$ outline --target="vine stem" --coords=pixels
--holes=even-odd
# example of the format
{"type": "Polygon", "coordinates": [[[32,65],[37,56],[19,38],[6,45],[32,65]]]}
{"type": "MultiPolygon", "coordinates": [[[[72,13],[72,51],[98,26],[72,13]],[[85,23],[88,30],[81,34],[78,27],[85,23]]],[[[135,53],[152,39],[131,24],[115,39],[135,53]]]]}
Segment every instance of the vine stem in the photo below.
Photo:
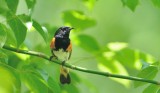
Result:
{"type": "MultiPolygon", "coordinates": [[[[75,70],[88,73],[99,75],[109,77],[124,79],[137,81],[149,83],[157,85],[160,85],[160,82],[152,80],[150,80],[142,78],[130,76],[119,75],[117,74],[112,74],[107,72],[103,72],[91,70],[84,68],[73,65],[66,63],[65,62],[64,66],[69,68],[75,70]]],[[[42,53],[38,52],[25,50],[19,49],[5,45],[2,47],[7,50],[15,52],[29,55],[34,56],[36,56],[47,60],[55,63],[61,65],[61,62],[57,60],[50,60],[50,56],[48,56],[42,53]]]]}

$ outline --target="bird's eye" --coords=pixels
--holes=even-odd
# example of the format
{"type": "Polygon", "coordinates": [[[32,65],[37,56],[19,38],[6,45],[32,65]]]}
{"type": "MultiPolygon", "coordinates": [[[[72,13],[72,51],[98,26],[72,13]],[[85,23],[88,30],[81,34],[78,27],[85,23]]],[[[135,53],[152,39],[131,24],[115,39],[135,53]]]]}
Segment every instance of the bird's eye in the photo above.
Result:
{"type": "Polygon", "coordinates": [[[64,30],[67,30],[65,27],[64,30]]]}

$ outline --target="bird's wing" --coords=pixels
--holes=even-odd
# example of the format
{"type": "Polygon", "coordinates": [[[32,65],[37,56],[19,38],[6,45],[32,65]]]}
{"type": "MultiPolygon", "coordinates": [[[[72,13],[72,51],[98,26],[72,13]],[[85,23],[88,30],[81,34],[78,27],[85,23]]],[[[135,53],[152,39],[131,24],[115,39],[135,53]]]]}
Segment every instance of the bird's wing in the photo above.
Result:
{"type": "Polygon", "coordinates": [[[50,48],[53,49],[55,48],[55,38],[53,38],[50,44],[50,48]]]}
{"type": "Polygon", "coordinates": [[[69,51],[69,56],[68,61],[70,59],[72,52],[72,45],[71,42],[66,50],[68,53],[69,51]]]}

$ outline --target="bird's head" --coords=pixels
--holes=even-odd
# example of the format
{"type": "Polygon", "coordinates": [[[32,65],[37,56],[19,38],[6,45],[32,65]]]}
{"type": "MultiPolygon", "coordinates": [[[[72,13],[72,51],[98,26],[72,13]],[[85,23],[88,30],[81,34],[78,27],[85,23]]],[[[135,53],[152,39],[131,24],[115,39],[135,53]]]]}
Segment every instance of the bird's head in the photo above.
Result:
{"type": "Polygon", "coordinates": [[[69,27],[61,27],[56,31],[55,36],[55,37],[64,38],[69,38],[70,31],[75,28],[69,27]]]}

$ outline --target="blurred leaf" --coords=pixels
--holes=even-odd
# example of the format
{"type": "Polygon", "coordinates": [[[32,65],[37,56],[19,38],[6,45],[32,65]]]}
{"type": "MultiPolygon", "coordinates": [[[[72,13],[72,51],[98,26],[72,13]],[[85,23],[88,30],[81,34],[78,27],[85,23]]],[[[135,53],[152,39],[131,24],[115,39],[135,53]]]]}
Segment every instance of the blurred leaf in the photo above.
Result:
{"type": "Polygon", "coordinates": [[[111,51],[122,51],[120,50],[124,49],[128,47],[128,44],[123,42],[110,42],[112,43],[108,43],[107,46],[111,51]]]}
{"type": "MultiPolygon", "coordinates": [[[[147,54],[141,53],[140,51],[131,49],[128,48],[127,44],[118,42],[120,43],[115,42],[117,43],[111,43],[107,44],[106,50],[104,49],[101,54],[102,55],[98,55],[96,58],[98,61],[99,62],[98,66],[100,70],[105,71],[112,73],[119,74],[128,75],[128,73],[125,67],[124,66],[131,68],[141,69],[141,65],[140,61],[143,61],[153,63],[155,61],[153,57],[147,54]]],[[[128,87],[129,86],[129,82],[128,81],[118,80],[116,80],[120,83],[128,87]]]]}
{"type": "Polygon", "coordinates": [[[98,68],[103,71],[105,71],[113,73],[118,73],[119,71],[119,70],[116,65],[117,62],[115,63],[111,61],[115,61],[111,59],[109,59],[106,57],[102,55],[100,55],[96,58],[99,64],[98,63],[98,68]]]}
{"type": "MultiPolygon", "coordinates": [[[[54,93],[60,93],[60,87],[58,82],[56,82],[56,80],[52,78],[48,75],[50,73],[45,72],[47,71],[43,69],[45,68],[41,69],[36,70],[38,69],[35,70],[38,71],[41,76],[42,76],[45,81],[44,83],[45,83],[50,90],[48,91],[52,91],[54,93]]],[[[39,64],[38,63],[38,65],[39,65],[39,64]]],[[[53,72],[52,71],[52,73],[53,73],[53,72]]],[[[55,73],[55,72],[54,71],[54,73],[55,73]]],[[[54,77],[55,79],[55,76],[54,77]]]]}
{"type": "MultiPolygon", "coordinates": [[[[5,0],[1,0],[0,3],[0,10],[6,8],[4,9],[8,8],[7,4],[5,0]]],[[[0,13],[1,15],[1,11],[0,13]]]]}
{"type": "MultiPolygon", "coordinates": [[[[54,34],[59,27],[53,26],[52,26],[49,24],[44,24],[44,25],[46,28],[48,32],[48,40],[52,40],[52,39],[54,35],[54,34]]],[[[49,41],[49,43],[50,43],[50,42],[49,41]]]]}
{"type": "Polygon", "coordinates": [[[6,16],[6,14],[8,11],[9,10],[7,5],[5,1],[3,0],[1,0],[0,3],[0,15],[6,16]]]}
{"type": "Polygon", "coordinates": [[[70,72],[70,76],[72,77],[72,81],[71,82],[75,83],[79,83],[81,80],[80,75],[79,77],[76,73],[70,72]]]}
{"type": "Polygon", "coordinates": [[[29,89],[31,92],[36,93],[48,93],[48,87],[43,83],[45,82],[42,77],[39,76],[41,75],[37,75],[37,74],[26,71],[24,71],[21,75],[21,77],[24,83],[29,89]]]}
{"type": "Polygon", "coordinates": [[[61,93],[80,93],[78,88],[75,84],[71,83],[70,85],[62,86],[62,88],[63,92],[61,93]]]}
{"type": "Polygon", "coordinates": [[[21,85],[20,79],[19,76],[15,71],[15,70],[5,65],[2,65],[0,62],[0,74],[1,72],[0,81],[0,93],[20,93],[21,85]]]}
{"type": "Polygon", "coordinates": [[[160,8],[160,0],[151,0],[154,5],[160,8]]]}
{"type": "Polygon", "coordinates": [[[155,66],[159,68],[160,68],[160,61],[158,61],[153,63],[152,62],[151,66],[155,66]]]}
{"type": "MultiPolygon", "coordinates": [[[[139,72],[137,76],[138,77],[151,80],[154,79],[154,78],[158,72],[158,68],[153,66],[150,66],[146,68],[139,72]]],[[[145,84],[148,84],[143,82],[134,81],[134,86],[137,87],[141,86],[145,84]]]]}
{"type": "Polygon", "coordinates": [[[0,23],[0,48],[2,48],[6,41],[7,37],[6,31],[7,32],[6,26],[0,23]]]}
{"type": "Polygon", "coordinates": [[[52,93],[61,93],[61,90],[59,84],[54,80],[50,77],[48,79],[48,84],[49,88],[54,92],[52,93]]]}
{"type": "Polygon", "coordinates": [[[116,59],[124,65],[130,67],[130,68],[134,68],[136,64],[136,60],[135,51],[131,49],[126,48],[120,51],[117,51],[115,56],[115,60],[116,59]]]}
{"type": "Polygon", "coordinates": [[[0,52],[0,62],[7,64],[8,62],[8,58],[6,54],[1,51],[0,52]]]}
{"type": "Polygon", "coordinates": [[[121,0],[123,4],[123,5],[128,7],[133,11],[134,11],[139,2],[139,0],[121,0]]]}
{"type": "Polygon", "coordinates": [[[31,22],[33,22],[32,26],[39,32],[45,41],[46,43],[48,38],[48,34],[47,30],[44,30],[39,23],[34,20],[31,22]]]}
{"type": "Polygon", "coordinates": [[[145,66],[148,64],[151,63],[155,62],[155,58],[152,56],[148,54],[143,53],[137,50],[128,48],[128,45],[126,43],[120,42],[113,42],[106,45],[108,46],[104,48],[110,49],[108,51],[104,51],[103,55],[107,58],[110,59],[114,59],[118,60],[121,64],[130,68],[142,69],[141,68],[141,66],[144,66],[144,64],[141,65],[140,61],[141,62],[148,62],[145,66]]]}
{"type": "Polygon", "coordinates": [[[17,46],[19,47],[23,42],[24,41],[26,36],[27,30],[26,26],[24,25],[18,17],[14,17],[16,18],[12,18],[12,19],[8,21],[8,23],[12,29],[16,38],[17,42],[17,46]]]}
{"type": "Polygon", "coordinates": [[[143,93],[160,93],[160,86],[154,85],[155,84],[151,84],[146,88],[144,89],[143,93]]]}
{"type": "MultiPolygon", "coordinates": [[[[111,60],[104,57],[98,57],[97,59],[99,63],[98,66],[99,69],[104,72],[108,72],[116,74],[120,74],[123,75],[128,76],[128,72],[127,71],[124,67],[124,66],[120,64],[121,63],[115,60],[111,60]]],[[[125,87],[129,87],[130,81],[126,80],[112,78],[110,78],[121,84],[125,86],[125,87]]]]}
{"type": "Polygon", "coordinates": [[[7,37],[10,37],[8,38],[7,39],[5,44],[8,45],[16,46],[16,38],[13,31],[12,30],[8,28],[7,31],[7,37]]]}
{"type": "Polygon", "coordinates": [[[83,0],[84,4],[86,5],[88,9],[93,9],[93,8],[95,4],[96,0],[83,0]]]}
{"type": "Polygon", "coordinates": [[[134,68],[138,69],[147,67],[147,64],[152,63],[155,61],[154,57],[151,56],[151,55],[143,53],[137,50],[135,50],[128,48],[126,48],[120,51],[115,52],[115,58],[119,61],[124,65],[130,68],[134,68]],[[145,65],[144,63],[145,61],[145,65]],[[142,66],[141,64],[142,62],[142,66]]]}
{"type": "Polygon", "coordinates": [[[144,69],[150,66],[150,64],[142,60],[141,62],[142,64],[142,69],[144,69]]]}
{"type": "Polygon", "coordinates": [[[88,79],[84,78],[86,79],[83,78],[82,81],[89,91],[89,93],[99,93],[98,89],[93,83],[92,81],[91,83],[88,79]]]}
{"type": "Polygon", "coordinates": [[[70,25],[75,28],[76,28],[76,32],[78,30],[83,30],[90,27],[95,26],[96,22],[96,21],[90,18],[83,14],[85,13],[78,11],[65,11],[62,16],[63,20],[66,25],[70,25]]]}
{"type": "Polygon", "coordinates": [[[27,4],[28,9],[33,9],[36,2],[36,0],[25,0],[27,4]]]}
{"type": "Polygon", "coordinates": [[[139,59],[140,61],[144,61],[149,63],[150,64],[155,62],[156,61],[155,57],[149,54],[138,51],[137,51],[136,55],[138,60],[139,59]]]}
{"type": "Polygon", "coordinates": [[[18,15],[18,19],[19,17],[24,23],[29,22],[33,19],[30,18],[32,17],[25,14],[20,14],[22,15],[18,15]]]}
{"type": "Polygon", "coordinates": [[[8,53],[6,53],[8,57],[8,65],[12,67],[12,68],[16,68],[17,70],[17,67],[20,65],[18,64],[23,62],[16,54],[16,53],[8,51],[10,52],[8,53]]]}
{"type": "Polygon", "coordinates": [[[3,15],[5,14],[6,10],[4,8],[0,7],[0,14],[3,15]]]}
{"type": "Polygon", "coordinates": [[[100,48],[96,40],[92,37],[88,35],[82,34],[78,35],[76,37],[75,43],[84,49],[89,52],[97,52],[100,48]]]}
{"type": "Polygon", "coordinates": [[[16,13],[17,8],[19,1],[20,0],[6,0],[6,2],[8,6],[9,9],[14,13],[16,13]]]}
{"type": "Polygon", "coordinates": [[[31,18],[32,17],[24,14],[21,15],[18,15],[18,17],[26,23],[28,23],[26,22],[30,23],[30,27],[33,26],[40,34],[43,38],[46,43],[48,39],[48,34],[47,29],[42,27],[38,22],[31,18]]]}
{"type": "MultiPolygon", "coordinates": [[[[112,67],[113,63],[112,65],[112,61],[116,60],[117,61],[124,66],[131,68],[135,68],[136,64],[137,65],[135,53],[135,50],[129,49],[127,44],[122,42],[111,42],[113,43],[108,43],[106,47],[103,48],[107,49],[109,50],[104,50],[102,53],[102,57],[105,57],[99,60],[103,60],[107,63],[103,63],[107,65],[105,66],[107,66],[112,69],[117,70],[117,67],[112,67]]],[[[102,61],[100,61],[102,62],[104,62],[102,61]]]]}

